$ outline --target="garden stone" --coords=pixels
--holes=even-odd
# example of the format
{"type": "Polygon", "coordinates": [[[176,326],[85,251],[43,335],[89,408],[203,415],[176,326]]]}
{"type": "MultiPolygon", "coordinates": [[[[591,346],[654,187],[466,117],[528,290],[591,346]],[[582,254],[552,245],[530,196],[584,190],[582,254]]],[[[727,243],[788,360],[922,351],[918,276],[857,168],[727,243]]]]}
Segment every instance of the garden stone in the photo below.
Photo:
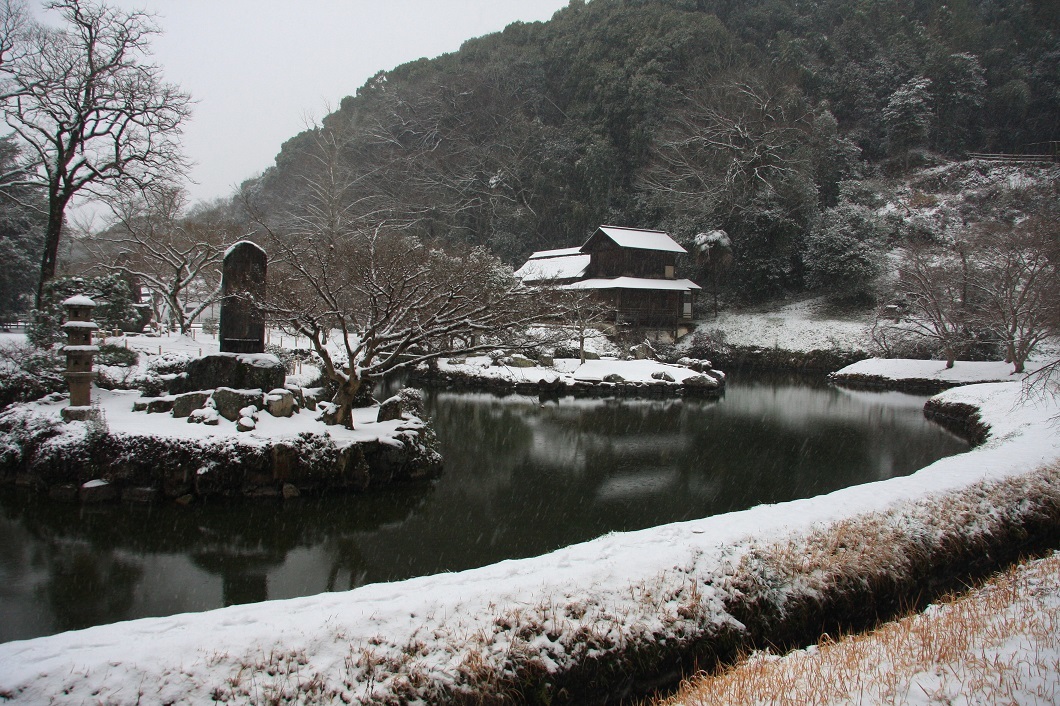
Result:
{"type": "Polygon", "coordinates": [[[218,425],[220,417],[215,409],[211,408],[194,409],[187,418],[188,423],[201,423],[207,425],[218,425]]]}
{"type": "Polygon", "coordinates": [[[516,354],[504,359],[504,363],[510,367],[523,368],[537,367],[537,363],[525,356],[517,354],[516,354]]]}
{"type": "Polygon", "coordinates": [[[377,422],[382,422],[413,417],[421,419],[425,418],[422,395],[419,390],[412,388],[405,388],[398,394],[384,401],[380,406],[377,416],[377,422]]]}
{"type": "Polygon", "coordinates": [[[657,380],[671,383],[676,382],[672,375],[665,371],[658,371],[651,374],[651,378],[657,380]]]}
{"type": "Polygon", "coordinates": [[[220,415],[230,421],[236,421],[240,416],[241,410],[250,405],[258,406],[262,404],[263,392],[259,389],[234,389],[226,387],[220,387],[213,392],[212,399],[215,407],[220,415]]]}
{"type": "Polygon", "coordinates": [[[275,417],[290,417],[294,411],[295,403],[295,397],[288,389],[277,388],[269,392],[265,397],[265,410],[271,415],[275,417]]]}
{"type": "Polygon", "coordinates": [[[154,399],[147,402],[146,409],[147,413],[167,413],[172,411],[175,401],[175,397],[167,396],[154,399]]]}
{"type": "Polygon", "coordinates": [[[104,480],[100,479],[85,482],[80,488],[79,494],[81,502],[86,504],[108,502],[112,501],[118,498],[118,491],[116,487],[104,480]]]}
{"type": "Polygon", "coordinates": [[[195,410],[202,408],[210,398],[212,391],[195,391],[176,396],[172,409],[172,416],[176,418],[183,418],[188,417],[195,410]]]}
{"type": "Polygon", "coordinates": [[[701,388],[715,388],[719,386],[718,380],[706,375],[696,375],[685,379],[683,383],[686,387],[701,388]]]}
{"type": "Polygon", "coordinates": [[[151,504],[157,502],[161,496],[159,489],[152,487],[130,487],[123,490],[121,494],[121,500],[124,502],[138,504],[151,504]]]}
{"type": "Polygon", "coordinates": [[[256,422],[250,417],[245,416],[239,418],[236,423],[236,427],[237,431],[242,432],[253,431],[256,427],[256,422]]]}
{"type": "Polygon", "coordinates": [[[185,391],[206,390],[227,387],[238,389],[255,389],[270,390],[284,386],[286,378],[286,369],[276,356],[269,354],[245,354],[219,353],[195,359],[188,363],[186,371],[186,379],[181,383],[185,391]]]}
{"type": "Polygon", "coordinates": [[[615,373],[604,375],[601,382],[608,383],[622,383],[626,381],[622,376],[615,373]]]}
{"type": "Polygon", "coordinates": [[[632,346],[630,349],[630,354],[633,359],[638,360],[654,359],[655,355],[655,351],[647,343],[632,346]]]}

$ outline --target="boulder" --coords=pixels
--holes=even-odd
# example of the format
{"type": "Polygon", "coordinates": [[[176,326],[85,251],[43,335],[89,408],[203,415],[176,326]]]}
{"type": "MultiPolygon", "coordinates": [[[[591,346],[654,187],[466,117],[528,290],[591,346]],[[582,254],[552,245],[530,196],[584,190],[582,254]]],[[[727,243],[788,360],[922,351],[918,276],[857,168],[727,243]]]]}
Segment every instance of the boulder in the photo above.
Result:
{"type": "Polygon", "coordinates": [[[295,396],[287,389],[278,388],[270,391],[264,398],[265,410],[271,415],[275,417],[290,417],[293,413],[295,406],[295,396]]]}
{"type": "Polygon", "coordinates": [[[252,417],[242,416],[236,422],[236,427],[237,431],[242,432],[252,431],[256,428],[256,424],[252,417]]]}
{"type": "Polygon", "coordinates": [[[151,504],[157,502],[161,497],[161,493],[159,489],[154,487],[130,487],[122,490],[121,499],[124,502],[136,504],[151,504]]]}
{"type": "Polygon", "coordinates": [[[218,353],[195,359],[188,363],[183,387],[187,391],[206,390],[224,387],[239,389],[257,389],[269,390],[284,387],[286,376],[286,369],[276,356],[269,354],[252,354],[218,353]]]}
{"type": "Polygon", "coordinates": [[[295,411],[304,407],[305,407],[305,398],[303,388],[297,384],[287,383],[283,388],[291,393],[294,399],[294,407],[295,411]]]}
{"type": "Polygon", "coordinates": [[[599,360],[602,358],[599,354],[592,351],[587,350],[583,352],[585,360],[599,360]]]}
{"type": "Polygon", "coordinates": [[[552,356],[542,354],[538,356],[537,364],[541,367],[552,367],[554,364],[554,357],[552,356]]]}
{"type": "Polygon", "coordinates": [[[81,485],[79,493],[81,502],[87,504],[94,503],[109,502],[118,499],[118,489],[107,481],[100,479],[96,479],[87,482],[81,485]]]}
{"type": "Polygon", "coordinates": [[[601,382],[607,383],[611,383],[616,384],[625,382],[625,380],[622,376],[615,373],[604,375],[601,382]]]}
{"type": "Polygon", "coordinates": [[[196,409],[191,412],[187,419],[188,423],[201,423],[207,425],[218,425],[220,418],[216,409],[209,408],[196,409]]]}
{"type": "Polygon", "coordinates": [[[181,418],[188,417],[195,410],[202,408],[210,398],[212,391],[195,391],[176,396],[172,408],[172,416],[176,418],[181,418]]]}
{"type": "Polygon", "coordinates": [[[290,483],[284,483],[282,487],[282,496],[284,500],[287,500],[299,497],[300,493],[299,489],[294,485],[290,483]]]}
{"type": "Polygon", "coordinates": [[[230,421],[235,421],[239,419],[241,410],[250,405],[261,406],[263,394],[261,389],[236,389],[225,387],[216,388],[212,395],[213,404],[219,414],[230,421]]]}
{"type": "Polygon", "coordinates": [[[538,363],[523,355],[518,354],[514,354],[502,360],[504,364],[510,367],[525,368],[536,367],[538,363]]]}
{"type": "Polygon", "coordinates": [[[702,359],[696,359],[688,357],[682,357],[677,362],[677,364],[702,373],[711,371],[712,364],[710,360],[702,359]]]}
{"type": "Polygon", "coordinates": [[[377,416],[377,422],[381,422],[414,417],[421,419],[425,418],[422,395],[420,390],[413,388],[405,388],[398,394],[384,401],[380,406],[377,416]]]}
{"type": "Polygon", "coordinates": [[[635,345],[630,348],[630,357],[637,360],[655,359],[655,351],[650,345],[646,343],[641,344],[635,345]]]}
{"type": "Polygon", "coordinates": [[[169,396],[157,398],[147,401],[146,410],[149,413],[166,413],[171,412],[175,403],[175,397],[169,396]]]}
{"type": "Polygon", "coordinates": [[[707,375],[696,375],[685,379],[683,383],[686,387],[699,388],[715,388],[719,387],[719,382],[715,379],[707,375]]]}
{"type": "Polygon", "coordinates": [[[303,407],[309,410],[315,410],[320,402],[328,400],[325,387],[317,387],[315,388],[302,388],[303,398],[304,402],[303,407]]]}
{"type": "Polygon", "coordinates": [[[665,371],[652,372],[651,377],[652,379],[670,383],[676,382],[675,381],[674,377],[665,371]]]}

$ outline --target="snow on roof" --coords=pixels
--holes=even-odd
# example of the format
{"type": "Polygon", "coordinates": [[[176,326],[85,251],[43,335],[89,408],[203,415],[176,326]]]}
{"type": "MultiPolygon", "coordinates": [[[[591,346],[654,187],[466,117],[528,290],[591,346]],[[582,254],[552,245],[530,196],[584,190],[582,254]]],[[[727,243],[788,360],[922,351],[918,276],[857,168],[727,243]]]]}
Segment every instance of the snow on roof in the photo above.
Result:
{"type": "Polygon", "coordinates": [[[608,279],[590,279],[572,283],[564,287],[570,289],[631,289],[676,291],[701,290],[700,286],[688,279],[662,279],[627,277],[619,277],[608,279]]]}
{"type": "Polygon", "coordinates": [[[513,273],[525,282],[572,279],[583,276],[590,261],[590,256],[586,253],[561,257],[554,257],[530,260],[513,273]]]}
{"type": "Polygon", "coordinates": [[[84,295],[74,295],[63,301],[61,305],[71,307],[95,307],[96,303],[91,299],[84,295]]]}
{"type": "Polygon", "coordinates": [[[581,250],[580,247],[570,247],[572,248],[553,249],[551,250],[537,251],[531,254],[529,260],[543,259],[576,255],[581,254],[581,250]]]}
{"type": "Polygon", "coordinates": [[[621,247],[681,253],[687,252],[682,246],[677,243],[664,231],[636,229],[604,225],[597,229],[605,234],[621,247]]]}

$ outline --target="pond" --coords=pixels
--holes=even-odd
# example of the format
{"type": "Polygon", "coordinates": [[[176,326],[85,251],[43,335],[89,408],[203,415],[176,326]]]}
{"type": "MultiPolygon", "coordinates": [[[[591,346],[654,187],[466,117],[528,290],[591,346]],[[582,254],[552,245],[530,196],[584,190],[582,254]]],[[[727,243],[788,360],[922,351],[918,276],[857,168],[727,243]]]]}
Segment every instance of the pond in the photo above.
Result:
{"type": "Polygon", "coordinates": [[[58,504],[6,488],[0,494],[0,642],[135,618],[211,609],[226,605],[343,590],[364,584],[480,566],[508,558],[532,556],[612,531],[631,530],[829,492],[842,487],[907,474],[939,458],[966,450],[967,444],[923,419],[923,397],[892,393],[847,392],[818,382],[759,378],[733,379],[721,400],[633,400],[565,399],[543,402],[535,397],[446,392],[431,393],[426,401],[446,457],[445,473],[436,481],[358,496],[278,502],[209,503],[195,507],[83,507],[58,504]]]}

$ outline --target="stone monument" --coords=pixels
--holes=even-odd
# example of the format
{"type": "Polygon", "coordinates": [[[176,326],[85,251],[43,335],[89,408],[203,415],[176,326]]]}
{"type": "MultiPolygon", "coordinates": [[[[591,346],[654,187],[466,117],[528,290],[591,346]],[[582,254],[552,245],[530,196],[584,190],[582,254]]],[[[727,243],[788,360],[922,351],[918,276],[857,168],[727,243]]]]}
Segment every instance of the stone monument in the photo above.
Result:
{"type": "Polygon", "coordinates": [[[219,327],[220,352],[233,353],[263,353],[265,336],[264,320],[257,307],[264,300],[266,281],[267,255],[261,247],[251,241],[240,241],[229,248],[224,257],[222,272],[222,294],[219,327]]]}
{"type": "Polygon", "coordinates": [[[91,406],[91,384],[97,374],[93,369],[93,356],[100,349],[92,343],[92,334],[98,327],[91,319],[96,303],[85,295],[77,295],[64,300],[63,305],[66,310],[66,321],[62,327],[68,337],[68,343],[63,349],[67,359],[65,375],[70,392],[70,405],[60,411],[64,421],[86,421],[95,417],[95,411],[91,406]]]}

